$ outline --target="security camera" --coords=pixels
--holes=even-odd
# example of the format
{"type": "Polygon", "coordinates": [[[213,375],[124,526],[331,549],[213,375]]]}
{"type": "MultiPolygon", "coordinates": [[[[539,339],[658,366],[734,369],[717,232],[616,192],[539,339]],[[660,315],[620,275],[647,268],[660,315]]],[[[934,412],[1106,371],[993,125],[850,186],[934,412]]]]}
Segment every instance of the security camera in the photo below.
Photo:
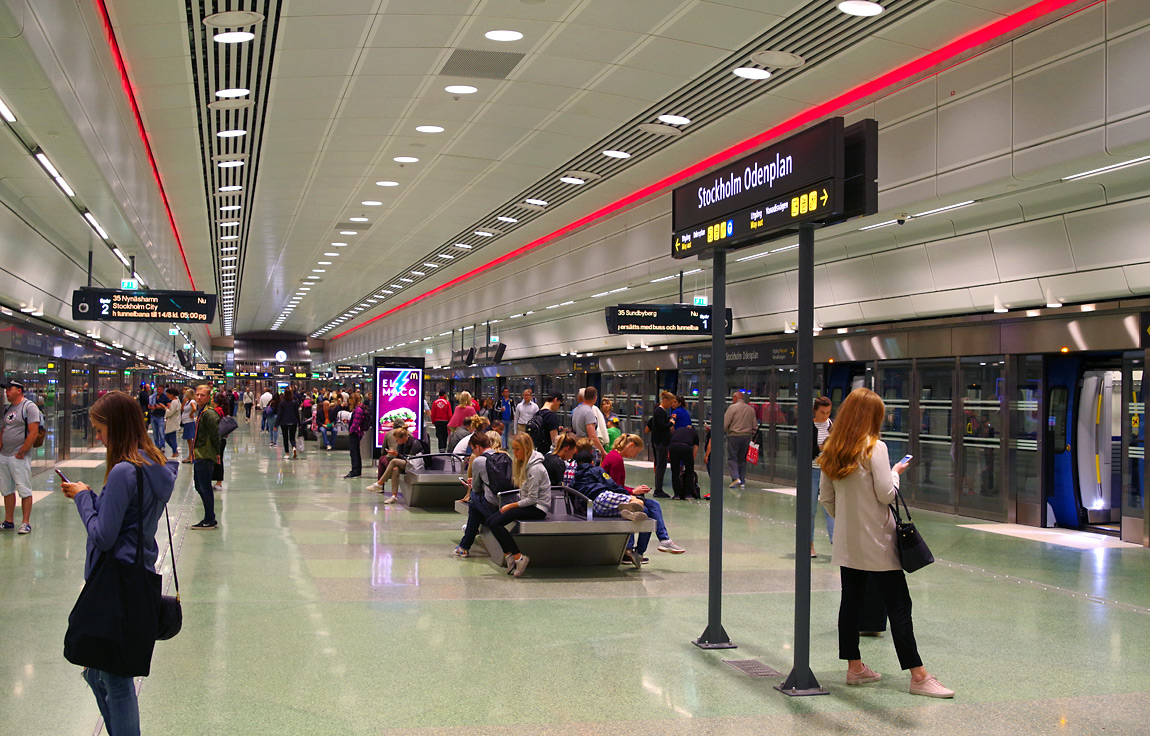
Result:
{"type": "Polygon", "coordinates": [[[896,220],[899,225],[904,225],[907,221],[909,219],[909,215],[906,213],[900,213],[896,215],[896,220]]]}

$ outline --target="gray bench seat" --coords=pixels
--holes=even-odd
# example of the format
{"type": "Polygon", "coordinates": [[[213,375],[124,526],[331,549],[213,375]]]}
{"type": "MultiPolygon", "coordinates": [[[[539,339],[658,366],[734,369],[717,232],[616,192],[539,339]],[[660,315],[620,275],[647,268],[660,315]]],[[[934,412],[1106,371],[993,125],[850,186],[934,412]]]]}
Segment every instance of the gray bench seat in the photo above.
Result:
{"type": "MultiPolygon", "coordinates": [[[[573,513],[573,498],[581,498],[581,494],[567,487],[557,486],[552,488],[552,509],[546,519],[512,522],[506,526],[513,533],[522,553],[531,557],[531,567],[548,567],[607,565],[618,566],[629,538],[633,534],[655,531],[655,520],[633,522],[617,517],[604,517],[573,513]]],[[[484,525],[479,536],[496,567],[503,567],[505,554],[494,536],[484,525]]],[[[468,512],[468,503],[456,502],[455,509],[465,516],[468,512]]],[[[517,490],[500,494],[504,500],[513,500],[517,495],[517,490]]]]}
{"type": "Polygon", "coordinates": [[[410,467],[400,476],[399,499],[403,505],[413,508],[451,508],[454,502],[466,495],[466,489],[458,479],[465,474],[461,459],[450,454],[417,456],[423,461],[423,470],[414,470],[410,467]]]}

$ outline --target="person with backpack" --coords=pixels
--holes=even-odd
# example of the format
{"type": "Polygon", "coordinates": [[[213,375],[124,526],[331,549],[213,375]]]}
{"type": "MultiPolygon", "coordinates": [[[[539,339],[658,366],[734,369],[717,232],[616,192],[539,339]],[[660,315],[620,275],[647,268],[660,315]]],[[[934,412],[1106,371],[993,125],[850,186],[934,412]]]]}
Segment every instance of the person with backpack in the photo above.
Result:
{"type": "Polygon", "coordinates": [[[512,489],[512,459],[504,453],[493,451],[490,436],[480,431],[472,435],[469,445],[472,452],[470,467],[471,482],[468,497],[468,516],[463,536],[452,553],[457,557],[466,558],[480,528],[487,520],[496,516],[500,510],[497,493],[512,489]]]}
{"type": "MultiPolygon", "coordinates": [[[[498,513],[487,519],[485,523],[505,554],[505,564],[509,574],[518,577],[522,575],[530,560],[522,553],[506,525],[514,521],[539,520],[545,519],[550,509],[551,499],[551,485],[542,454],[535,450],[530,435],[519,433],[513,437],[511,446],[513,457],[511,485],[519,490],[519,499],[501,506],[498,513]]],[[[488,474],[495,491],[495,473],[493,461],[488,460],[488,474]]]]}
{"type": "Polygon", "coordinates": [[[535,448],[545,455],[549,453],[558,440],[558,431],[561,425],[561,421],[557,412],[563,406],[564,400],[563,394],[559,392],[552,392],[548,397],[543,406],[536,411],[526,423],[524,432],[530,436],[535,448]]]}
{"type": "Polygon", "coordinates": [[[360,477],[362,473],[361,444],[362,439],[370,423],[359,392],[354,392],[351,397],[351,417],[348,423],[349,445],[349,451],[351,462],[351,470],[343,478],[353,478],[360,477]]]}
{"type": "Polygon", "coordinates": [[[199,412],[196,435],[193,444],[193,478],[195,488],[201,499],[204,509],[204,517],[200,522],[191,526],[192,529],[203,530],[216,529],[218,524],[214,509],[214,499],[212,485],[212,478],[215,465],[222,462],[221,439],[218,432],[220,415],[211,405],[210,387],[204,383],[196,387],[196,406],[202,408],[199,412]]]}
{"type": "Polygon", "coordinates": [[[17,494],[21,498],[22,522],[18,530],[19,535],[31,533],[30,517],[33,503],[31,484],[31,458],[29,454],[40,436],[42,417],[38,406],[24,397],[24,384],[17,381],[9,381],[3,384],[7,403],[3,411],[3,428],[0,443],[0,492],[4,499],[4,520],[0,527],[0,531],[10,531],[16,528],[14,518],[17,494]]]}
{"type": "Polygon", "coordinates": [[[676,426],[672,433],[668,451],[672,477],[673,499],[685,501],[688,497],[699,498],[699,490],[694,468],[700,444],[700,437],[691,423],[681,426],[676,426]]]}
{"type": "Polygon", "coordinates": [[[384,504],[394,504],[397,500],[399,477],[407,468],[407,457],[419,454],[422,450],[422,444],[414,438],[404,424],[396,421],[396,426],[385,436],[383,454],[380,458],[378,476],[375,483],[366,488],[384,495],[386,484],[390,480],[392,484],[392,495],[384,498],[384,504]]]}

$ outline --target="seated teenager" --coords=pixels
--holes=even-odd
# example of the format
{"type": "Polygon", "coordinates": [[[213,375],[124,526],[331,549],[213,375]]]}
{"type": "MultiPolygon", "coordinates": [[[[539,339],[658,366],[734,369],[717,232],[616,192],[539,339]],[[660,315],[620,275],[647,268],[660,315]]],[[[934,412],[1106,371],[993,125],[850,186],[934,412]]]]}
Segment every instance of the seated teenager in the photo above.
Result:
{"type": "MultiPolygon", "coordinates": [[[[623,434],[618,438],[611,451],[604,457],[601,467],[619,485],[635,496],[643,496],[644,511],[648,516],[656,521],[656,534],[660,542],[659,551],[675,554],[681,554],[687,550],[676,544],[670,537],[664,522],[661,507],[658,501],[642,494],[650,493],[650,488],[644,485],[633,489],[625,486],[626,474],[624,460],[636,457],[644,448],[644,441],[636,434],[623,434]]],[[[648,548],[651,534],[646,532],[638,534],[638,544],[629,544],[642,557],[648,548]]]]}
{"type": "Polygon", "coordinates": [[[570,487],[570,482],[574,475],[575,466],[573,458],[576,452],[576,439],[570,435],[563,435],[558,441],[552,453],[546,455],[543,460],[544,466],[547,471],[552,486],[566,485],[570,487]],[[570,476],[567,475],[570,468],[570,476]]]}
{"type": "Polygon", "coordinates": [[[498,513],[498,499],[490,488],[486,466],[486,461],[494,452],[491,447],[491,440],[485,433],[477,432],[471,436],[472,461],[470,465],[471,483],[468,498],[468,516],[463,536],[453,553],[458,557],[467,557],[482,524],[489,518],[498,513]]]}
{"type": "Polygon", "coordinates": [[[389,432],[385,438],[384,451],[379,460],[376,482],[368,486],[366,490],[373,490],[383,494],[385,490],[386,483],[390,480],[392,484],[392,495],[384,499],[385,504],[395,503],[399,482],[399,476],[407,469],[407,457],[421,453],[422,445],[412,436],[406,426],[397,423],[396,427],[389,432]]]}
{"type": "Polygon", "coordinates": [[[646,521],[648,517],[644,511],[643,502],[617,483],[600,467],[593,464],[594,451],[590,441],[586,438],[579,438],[574,458],[577,468],[570,487],[592,500],[592,509],[595,515],[606,517],[621,517],[630,521],[646,521]]]}
{"type": "Polygon", "coordinates": [[[463,456],[469,454],[470,437],[475,433],[486,433],[491,423],[484,417],[476,415],[469,418],[468,431],[451,446],[453,454],[463,456]]]}
{"type": "Polygon", "coordinates": [[[519,490],[519,501],[504,504],[496,514],[490,517],[484,522],[503,550],[508,573],[516,577],[521,576],[529,562],[529,558],[521,553],[511,533],[507,530],[506,525],[514,521],[539,520],[546,518],[551,502],[550,480],[544,467],[542,454],[536,451],[529,435],[520,432],[512,440],[512,481],[519,490]]]}

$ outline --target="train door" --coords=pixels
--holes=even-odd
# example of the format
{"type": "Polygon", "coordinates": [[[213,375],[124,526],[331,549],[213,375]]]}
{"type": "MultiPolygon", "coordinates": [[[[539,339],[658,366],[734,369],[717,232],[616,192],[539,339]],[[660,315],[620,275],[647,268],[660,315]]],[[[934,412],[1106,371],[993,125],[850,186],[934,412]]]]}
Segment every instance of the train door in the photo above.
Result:
{"type": "Polygon", "coordinates": [[[960,360],[960,382],[961,428],[959,448],[961,458],[958,469],[960,492],[957,497],[959,514],[997,521],[1007,521],[1007,495],[1004,491],[1003,454],[1003,435],[1005,415],[1005,359],[1001,356],[965,357],[960,360]]]}
{"type": "MultiPolygon", "coordinates": [[[[797,368],[793,366],[779,366],[774,369],[774,383],[772,387],[772,395],[763,405],[761,415],[761,423],[772,427],[769,435],[772,466],[771,476],[775,483],[795,483],[797,478],[797,408],[799,399],[798,388],[797,368]]],[[[810,396],[804,400],[813,400],[810,396]]]]}
{"type": "Polygon", "coordinates": [[[1015,521],[1020,524],[1039,527],[1048,525],[1044,520],[1046,510],[1043,498],[1043,478],[1044,466],[1042,460],[1045,444],[1045,434],[1043,430],[1043,359],[1041,355],[1025,355],[1012,358],[1009,384],[1008,411],[1009,440],[1006,447],[1007,459],[1008,486],[1015,502],[1015,521]]]}
{"type": "Polygon", "coordinates": [[[913,497],[918,505],[952,513],[955,507],[955,489],[956,449],[954,441],[955,419],[953,409],[955,363],[953,359],[937,360],[917,360],[915,368],[919,423],[917,428],[916,457],[914,463],[917,473],[913,497]]]}
{"type": "MultiPolygon", "coordinates": [[[[857,388],[868,387],[868,364],[861,362],[832,362],[825,365],[825,393],[819,392],[831,399],[833,407],[837,408],[851,391],[857,388]]],[[[816,383],[819,378],[816,373],[816,383]]]]}
{"type": "MultiPolygon", "coordinates": [[[[894,462],[905,455],[912,453],[911,445],[913,425],[911,403],[913,375],[911,361],[885,361],[878,363],[875,390],[883,400],[886,408],[886,414],[882,430],[882,437],[888,448],[890,459],[894,462]]],[[[903,489],[904,498],[910,499],[918,482],[921,460],[910,464],[903,489]]],[[[833,402],[836,389],[832,383],[830,396],[833,402]]]]}
{"type": "Polygon", "coordinates": [[[1122,421],[1123,443],[1122,457],[1126,459],[1122,469],[1121,537],[1123,541],[1150,546],[1145,522],[1144,493],[1146,486],[1144,459],[1145,411],[1144,407],[1145,373],[1145,357],[1143,353],[1130,353],[1124,356],[1123,365],[1122,384],[1125,388],[1123,402],[1126,406],[1126,414],[1122,421]]]}

